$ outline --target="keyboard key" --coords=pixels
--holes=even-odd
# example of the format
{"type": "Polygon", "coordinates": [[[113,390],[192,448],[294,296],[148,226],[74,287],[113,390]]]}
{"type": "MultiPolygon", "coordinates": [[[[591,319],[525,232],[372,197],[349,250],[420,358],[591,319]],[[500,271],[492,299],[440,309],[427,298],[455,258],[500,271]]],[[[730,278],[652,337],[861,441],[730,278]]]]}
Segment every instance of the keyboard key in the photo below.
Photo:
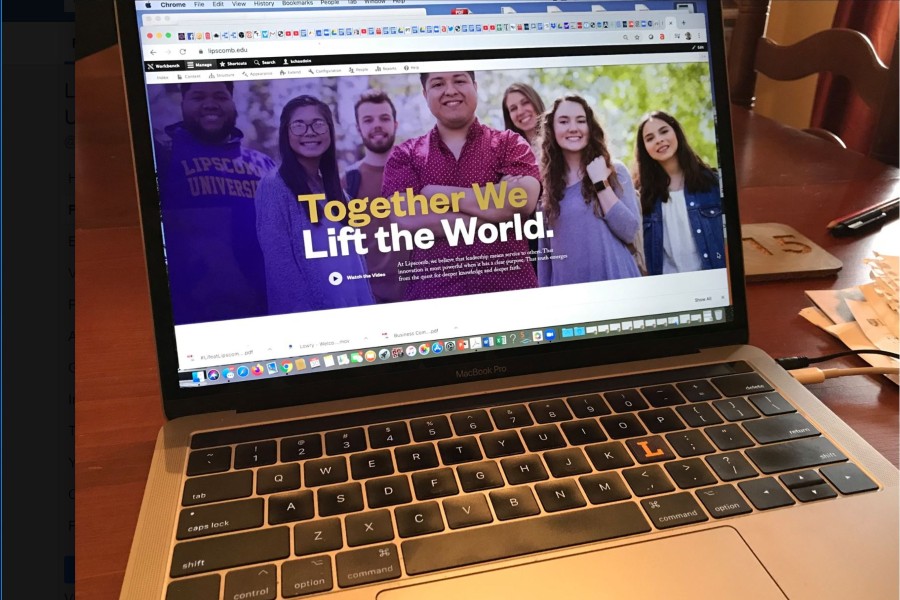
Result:
{"type": "Polygon", "coordinates": [[[562,421],[571,420],[572,416],[562,399],[554,399],[552,400],[539,401],[529,403],[529,407],[534,415],[536,422],[541,424],[561,422],[562,421]]]}
{"type": "Polygon", "coordinates": [[[347,464],[345,457],[333,457],[308,461],[303,464],[303,478],[307,487],[313,487],[343,482],[348,480],[347,464]]]}
{"type": "Polygon", "coordinates": [[[728,453],[715,455],[706,457],[706,461],[720,479],[727,481],[755,477],[758,473],[741,453],[737,452],[730,452],[728,453]]]}
{"type": "Polygon", "coordinates": [[[831,463],[847,461],[847,457],[828,440],[822,436],[749,449],[745,451],[747,455],[763,473],[769,474],[784,471],[802,469],[831,463]]]}
{"type": "Polygon", "coordinates": [[[288,561],[282,564],[282,595],[286,598],[291,598],[333,590],[333,579],[331,558],[327,556],[319,556],[310,558],[288,561]]]}
{"type": "Polygon", "coordinates": [[[365,431],[361,428],[353,428],[345,430],[328,432],[325,435],[325,443],[327,454],[332,455],[337,455],[367,450],[365,431]]]}
{"type": "Polygon", "coordinates": [[[533,425],[533,421],[524,404],[508,406],[492,408],[490,412],[498,429],[503,430],[533,425]]]}
{"type": "Polygon", "coordinates": [[[805,503],[825,499],[837,497],[837,493],[826,483],[823,482],[819,484],[792,488],[790,490],[798,500],[805,503]]]}
{"type": "Polygon", "coordinates": [[[406,538],[443,531],[444,527],[438,502],[431,501],[403,507],[398,507],[395,511],[398,533],[402,538],[406,538]]]}
{"type": "Polygon", "coordinates": [[[458,497],[445,499],[442,502],[448,525],[450,529],[459,529],[489,523],[493,520],[486,498],[483,494],[469,494],[458,497]]]}
{"type": "Polygon", "coordinates": [[[486,457],[494,458],[524,453],[525,449],[517,433],[510,430],[483,434],[479,438],[484,449],[486,457]]]}
{"type": "Polygon", "coordinates": [[[649,407],[644,399],[636,389],[629,389],[612,392],[605,392],[604,397],[614,411],[618,413],[629,412],[647,408],[649,407]]]}
{"type": "Polygon", "coordinates": [[[680,406],[675,409],[681,417],[691,427],[703,427],[723,423],[721,416],[707,403],[701,403],[685,406],[680,406]]]}
{"type": "Polygon", "coordinates": [[[449,422],[446,416],[435,416],[413,419],[410,424],[414,440],[418,442],[424,442],[448,438],[452,436],[449,422]]]}
{"type": "Polygon", "coordinates": [[[220,578],[218,574],[171,582],[167,588],[165,600],[219,600],[220,578]]]}
{"type": "Polygon", "coordinates": [[[727,484],[696,491],[695,494],[701,501],[710,515],[717,519],[751,512],[752,510],[743,498],[731,484],[727,484]]]}
{"type": "Polygon", "coordinates": [[[445,465],[453,465],[461,463],[481,460],[483,457],[477,441],[474,436],[470,436],[449,440],[443,440],[438,442],[438,449],[442,460],[445,465]]]}
{"type": "Polygon", "coordinates": [[[586,446],[585,450],[591,462],[596,470],[601,471],[630,466],[635,463],[621,442],[608,442],[594,445],[586,446]]]}
{"type": "Polygon", "coordinates": [[[575,446],[606,441],[607,438],[599,424],[595,419],[580,419],[580,420],[565,422],[560,425],[570,445],[575,446]]]}
{"type": "Polygon", "coordinates": [[[695,458],[684,460],[671,462],[664,465],[666,470],[677,486],[683,489],[687,489],[716,484],[717,480],[709,470],[701,459],[695,458]]]}
{"type": "Polygon", "coordinates": [[[503,479],[499,469],[496,463],[491,461],[485,461],[483,462],[466,464],[457,467],[457,473],[461,485],[464,491],[471,492],[500,487],[504,485],[503,479]]]}
{"type": "Polygon", "coordinates": [[[573,479],[564,479],[539,483],[534,486],[541,504],[546,512],[550,513],[584,507],[587,504],[577,485],[573,479]]]}
{"type": "Polygon", "coordinates": [[[768,392],[770,393],[758,394],[747,397],[763,415],[770,416],[789,413],[796,412],[789,402],[782,397],[778,392],[768,392]]]}
{"type": "Polygon", "coordinates": [[[676,388],[691,402],[698,402],[718,399],[722,397],[709,382],[705,380],[698,380],[687,382],[677,383],[676,388]]]}
{"type": "Polygon", "coordinates": [[[264,501],[261,497],[183,509],[180,513],[175,537],[180,540],[236,531],[263,526],[264,501]]]}
{"type": "Polygon", "coordinates": [[[665,442],[660,436],[652,436],[648,437],[628,440],[626,444],[639,463],[646,464],[674,459],[675,455],[665,442]]]}
{"type": "Polygon", "coordinates": [[[406,472],[437,467],[439,463],[435,449],[433,444],[427,443],[399,447],[394,450],[397,468],[401,472],[406,472]]]}
{"type": "Polygon", "coordinates": [[[602,473],[584,476],[578,479],[588,498],[591,503],[596,505],[631,498],[631,493],[620,476],[614,472],[602,473]]]}
{"type": "Polygon", "coordinates": [[[770,477],[763,478],[739,483],[739,487],[755,507],[760,510],[765,510],[795,504],[794,500],[789,495],[774,478],[770,477]]]}
{"type": "Polygon", "coordinates": [[[363,510],[363,502],[362,489],[360,484],[356,482],[323,487],[316,490],[319,515],[323,517],[340,514],[355,512],[363,510]]]}
{"type": "Polygon", "coordinates": [[[225,598],[252,598],[260,600],[275,600],[277,592],[277,568],[273,563],[230,572],[225,577],[225,598]]]}
{"type": "Polygon", "coordinates": [[[386,544],[378,546],[347,551],[339,553],[335,556],[338,585],[343,588],[361,585],[398,578],[401,576],[401,572],[396,544],[386,544]]]}
{"type": "Polygon", "coordinates": [[[238,445],[235,449],[234,462],[235,469],[243,469],[273,464],[276,462],[277,445],[273,439],[268,441],[256,442],[238,445]]]}
{"type": "Polygon", "coordinates": [[[783,484],[790,490],[795,488],[816,485],[824,483],[822,477],[813,469],[781,475],[779,478],[783,484]]]}
{"type": "Polygon", "coordinates": [[[428,471],[416,473],[412,475],[416,498],[420,500],[424,500],[459,494],[459,490],[452,470],[448,468],[441,468],[428,471]]]}
{"type": "Polygon", "coordinates": [[[465,436],[473,434],[493,431],[493,426],[489,417],[485,410],[473,410],[460,413],[455,413],[451,415],[451,420],[457,435],[461,436],[465,436]]]}
{"type": "Polygon", "coordinates": [[[290,462],[315,458],[322,456],[322,439],[320,434],[305,435],[286,438],[281,441],[280,451],[282,462],[290,462]]]}
{"type": "Polygon", "coordinates": [[[704,431],[720,450],[730,450],[754,446],[752,441],[737,424],[728,424],[720,426],[706,428],[704,431]]]}
{"type": "Polygon", "coordinates": [[[337,518],[331,518],[300,524],[294,526],[295,555],[301,556],[337,550],[343,547],[343,541],[341,521],[337,518]]]}
{"type": "Polygon", "coordinates": [[[407,476],[402,475],[369,480],[365,484],[366,496],[369,508],[379,508],[412,502],[412,497],[407,476]]]}
{"type": "Polygon", "coordinates": [[[248,471],[235,472],[188,479],[185,484],[182,500],[182,506],[190,506],[207,503],[241,498],[250,496],[253,488],[253,473],[248,471]]]}
{"type": "Polygon", "coordinates": [[[170,572],[172,578],[271,561],[288,557],[290,553],[290,532],[287,527],[273,528],[177,543],[174,548],[170,572]]]}
{"type": "Polygon", "coordinates": [[[638,420],[636,416],[632,414],[617,415],[600,417],[600,420],[609,437],[613,439],[621,439],[645,435],[647,432],[638,420]]]}
{"type": "Polygon", "coordinates": [[[300,489],[300,468],[298,463],[293,463],[270,467],[262,468],[257,471],[257,494],[264,495],[281,492],[300,489]]]}
{"type": "Polygon", "coordinates": [[[557,425],[552,424],[529,427],[521,430],[522,437],[530,451],[535,452],[564,447],[566,443],[557,425]]]}
{"type": "Polygon", "coordinates": [[[758,373],[746,373],[712,378],[712,382],[725,397],[733,397],[772,391],[772,388],[758,373]]]}
{"type": "Polygon", "coordinates": [[[851,463],[828,466],[820,468],[821,473],[843,494],[853,494],[878,489],[878,485],[871,479],[857,466],[851,463]]]}
{"type": "Polygon", "coordinates": [[[700,430],[688,430],[686,431],[667,434],[665,437],[676,453],[683,458],[712,453],[716,450],[700,430]]]}
{"type": "Polygon", "coordinates": [[[582,451],[576,448],[566,448],[568,449],[555,450],[544,453],[543,457],[551,474],[558,478],[590,473],[591,468],[582,451]]]}
{"type": "Polygon", "coordinates": [[[389,450],[378,450],[351,455],[350,460],[351,472],[354,480],[364,479],[381,476],[389,475],[394,473],[393,461],[389,450]]]}
{"type": "Polygon", "coordinates": [[[549,477],[538,455],[527,455],[519,457],[506,458],[501,460],[501,465],[508,481],[510,485],[515,485],[548,479],[549,477]]]}
{"type": "Polygon", "coordinates": [[[442,535],[404,541],[402,547],[407,574],[414,575],[571,546],[621,537],[649,531],[650,527],[637,506],[631,503],[623,503],[615,505],[595,507],[546,515],[539,519],[515,520],[477,528],[454,531],[442,535]]]}
{"type": "Polygon", "coordinates": [[[687,401],[684,398],[673,385],[665,384],[640,388],[640,390],[651,406],[658,408],[683,404],[687,401]]]}
{"type": "Polygon", "coordinates": [[[792,413],[766,418],[744,424],[745,429],[761,444],[765,444],[820,435],[820,432],[799,413],[792,413]]]}
{"type": "Polygon", "coordinates": [[[653,433],[663,433],[681,430],[686,428],[684,424],[671,408],[662,408],[643,411],[638,413],[639,417],[644,423],[649,431],[653,433]]]}
{"type": "MultiPolygon", "coordinates": [[[[519,486],[490,492],[489,496],[498,519],[502,521],[524,517],[539,514],[540,510],[529,487],[525,486],[519,486]]],[[[493,542],[497,543],[498,539],[493,542]]]]}
{"type": "Polygon", "coordinates": [[[393,539],[394,533],[390,512],[385,509],[346,516],[345,524],[347,539],[347,544],[352,547],[387,541],[393,539]]]}
{"type": "Polygon", "coordinates": [[[585,419],[611,414],[610,410],[599,394],[589,394],[585,395],[571,397],[566,400],[576,418],[585,419]]]}
{"type": "Polygon", "coordinates": [[[314,515],[314,510],[313,493],[309,490],[303,490],[293,493],[270,496],[268,500],[268,523],[272,525],[311,519],[314,515]]]}
{"type": "Polygon", "coordinates": [[[690,493],[682,492],[655,498],[642,500],[641,504],[651,521],[657,528],[662,529],[707,521],[708,517],[690,493]]]}
{"type": "Polygon", "coordinates": [[[377,449],[401,445],[409,443],[410,439],[409,432],[407,426],[404,422],[395,422],[393,423],[381,424],[368,427],[369,442],[371,448],[377,449]]]}
{"type": "Polygon", "coordinates": [[[750,419],[757,419],[760,415],[751,405],[748,401],[742,398],[731,398],[733,399],[720,400],[712,403],[715,407],[723,416],[727,421],[738,421],[750,419]]]}
{"type": "Polygon", "coordinates": [[[639,467],[623,470],[622,474],[636,496],[645,496],[673,491],[675,489],[660,467],[655,465],[643,467],[639,467]]]}
{"type": "Polygon", "coordinates": [[[232,452],[230,447],[222,447],[193,451],[189,455],[186,473],[188,476],[203,475],[221,472],[229,470],[231,465],[231,456],[232,452]]]}

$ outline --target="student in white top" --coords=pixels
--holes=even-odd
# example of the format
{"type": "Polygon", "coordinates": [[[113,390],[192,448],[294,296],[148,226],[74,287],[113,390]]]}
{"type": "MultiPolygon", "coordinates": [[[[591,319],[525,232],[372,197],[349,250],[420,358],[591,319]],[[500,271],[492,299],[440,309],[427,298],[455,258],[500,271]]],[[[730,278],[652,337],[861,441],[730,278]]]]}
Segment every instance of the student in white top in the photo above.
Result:
{"type": "Polygon", "coordinates": [[[725,267],[724,232],[721,199],[716,171],[700,158],[690,146],[678,121],[670,115],[661,111],[654,111],[644,116],[638,125],[635,146],[635,164],[633,182],[639,193],[643,218],[644,247],[647,273],[653,275],[721,268],[725,267]]]}

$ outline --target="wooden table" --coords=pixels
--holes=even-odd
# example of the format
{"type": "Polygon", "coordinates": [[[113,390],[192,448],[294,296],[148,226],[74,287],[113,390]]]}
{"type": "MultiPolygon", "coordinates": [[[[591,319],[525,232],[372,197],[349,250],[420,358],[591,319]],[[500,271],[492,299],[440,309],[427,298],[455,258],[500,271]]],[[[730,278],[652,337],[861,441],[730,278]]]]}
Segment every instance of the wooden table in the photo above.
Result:
{"type": "MultiPolygon", "coordinates": [[[[118,597],[157,433],[163,422],[148,294],[139,226],[118,53],[114,47],[76,62],[77,107],[76,334],[76,589],[80,600],[110,600],[118,597]]],[[[835,216],[897,193],[900,183],[899,171],[737,108],[733,116],[743,223],[778,221],[794,227],[841,259],[845,266],[835,278],[753,284],[748,287],[751,342],[775,356],[802,354],[813,356],[843,350],[842,345],[798,316],[798,311],[809,304],[803,290],[848,287],[867,281],[862,259],[876,249],[897,252],[887,242],[900,232],[897,222],[863,238],[838,240],[825,233],[825,223],[835,216]]],[[[846,377],[810,387],[813,392],[897,466],[898,462],[898,389],[882,378],[846,377]]],[[[835,361],[837,365],[862,366],[862,360],[855,357],[835,361]]]]}

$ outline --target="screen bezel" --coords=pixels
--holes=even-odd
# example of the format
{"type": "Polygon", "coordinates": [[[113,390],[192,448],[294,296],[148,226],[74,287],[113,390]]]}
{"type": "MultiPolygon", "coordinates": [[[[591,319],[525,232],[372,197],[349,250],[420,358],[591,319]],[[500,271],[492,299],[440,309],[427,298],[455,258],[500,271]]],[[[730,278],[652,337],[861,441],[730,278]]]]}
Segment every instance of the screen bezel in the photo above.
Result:
{"type": "MultiPolygon", "coordinates": [[[[438,359],[418,360],[244,382],[237,385],[219,385],[184,388],[179,386],[176,340],[164,260],[159,201],[136,10],[134,2],[116,2],[116,15],[136,176],[136,180],[164,412],[168,419],[223,410],[254,411],[361,396],[433,387],[483,379],[491,379],[694,352],[703,348],[746,343],[749,338],[741,238],[721,9],[717,2],[705,2],[709,28],[708,34],[721,182],[724,195],[728,265],[733,317],[730,322],[604,338],[594,338],[448,356],[438,359]],[[461,379],[456,371],[476,369],[490,373],[461,379]]],[[[559,324],[535,323],[534,328],[559,324]]]]}

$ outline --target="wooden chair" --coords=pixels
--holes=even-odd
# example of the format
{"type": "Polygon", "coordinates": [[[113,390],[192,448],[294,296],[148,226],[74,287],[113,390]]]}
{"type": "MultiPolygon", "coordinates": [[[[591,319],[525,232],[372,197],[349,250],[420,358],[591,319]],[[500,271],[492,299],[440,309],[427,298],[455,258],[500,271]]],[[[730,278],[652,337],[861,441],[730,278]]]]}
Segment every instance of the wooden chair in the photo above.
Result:
{"type": "MultiPolygon", "coordinates": [[[[880,116],[884,116],[884,125],[897,126],[897,66],[895,57],[890,68],[880,60],[867,36],[855,30],[834,28],[816,33],[793,45],[780,45],[765,37],[770,0],[737,0],[738,8],[728,54],[728,69],[731,103],[753,109],[757,72],[777,81],[790,81],[826,71],[847,79],[864,102],[880,116]]],[[[822,129],[812,128],[805,131],[834,142],[846,148],[846,144],[834,133],[822,129]]]]}

